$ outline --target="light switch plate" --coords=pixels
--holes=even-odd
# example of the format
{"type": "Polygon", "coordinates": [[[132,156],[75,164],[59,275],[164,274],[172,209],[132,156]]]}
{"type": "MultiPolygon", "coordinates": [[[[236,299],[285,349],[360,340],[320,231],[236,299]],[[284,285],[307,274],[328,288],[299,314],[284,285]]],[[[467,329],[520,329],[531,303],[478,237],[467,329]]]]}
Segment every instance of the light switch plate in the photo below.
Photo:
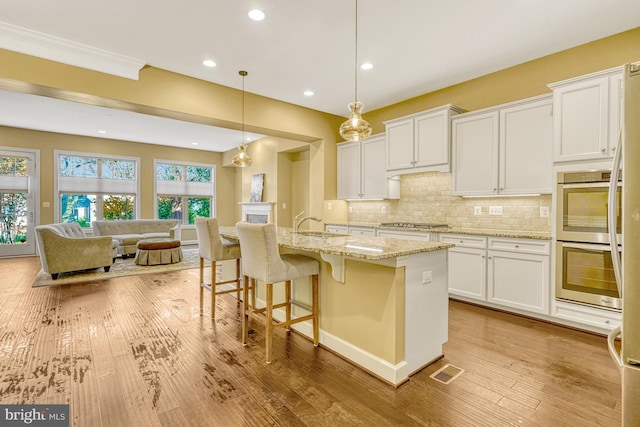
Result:
{"type": "Polygon", "coordinates": [[[480,206],[475,206],[474,209],[474,215],[477,216],[482,215],[482,207],[480,206]]]}

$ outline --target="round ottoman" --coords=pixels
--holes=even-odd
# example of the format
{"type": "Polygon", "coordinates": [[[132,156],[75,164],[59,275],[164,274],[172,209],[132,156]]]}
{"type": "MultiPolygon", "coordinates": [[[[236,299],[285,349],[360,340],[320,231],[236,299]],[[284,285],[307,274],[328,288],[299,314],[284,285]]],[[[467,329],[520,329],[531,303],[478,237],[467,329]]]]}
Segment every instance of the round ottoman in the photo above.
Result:
{"type": "Polygon", "coordinates": [[[180,262],[183,258],[180,241],[168,238],[156,238],[152,239],[146,239],[140,240],[137,244],[137,248],[135,260],[136,264],[141,265],[149,265],[170,264],[180,262]]]}

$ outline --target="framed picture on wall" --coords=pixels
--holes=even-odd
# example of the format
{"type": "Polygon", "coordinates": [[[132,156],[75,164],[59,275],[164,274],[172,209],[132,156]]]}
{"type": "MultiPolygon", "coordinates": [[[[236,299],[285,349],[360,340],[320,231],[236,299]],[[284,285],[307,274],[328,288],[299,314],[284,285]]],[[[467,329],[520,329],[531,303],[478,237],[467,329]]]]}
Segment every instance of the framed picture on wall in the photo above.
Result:
{"type": "Polygon", "coordinates": [[[252,177],[250,195],[250,202],[262,202],[264,182],[264,173],[259,174],[254,174],[252,177]]]}

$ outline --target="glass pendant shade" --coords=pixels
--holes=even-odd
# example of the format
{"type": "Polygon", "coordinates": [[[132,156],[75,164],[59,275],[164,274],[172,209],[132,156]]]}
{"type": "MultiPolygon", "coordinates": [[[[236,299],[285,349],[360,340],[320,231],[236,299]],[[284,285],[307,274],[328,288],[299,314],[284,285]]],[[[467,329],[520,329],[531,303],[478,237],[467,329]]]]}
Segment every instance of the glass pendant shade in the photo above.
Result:
{"type": "Polygon", "coordinates": [[[232,165],[239,167],[246,167],[252,164],[252,160],[250,156],[246,153],[247,145],[243,144],[238,146],[239,152],[233,156],[232,161],[232,165]]]}
{"type": "MultiPolygon", "coordinates": [[[[247,145],[242,142],[238,147],[239,152],[233,156],[232,160],[232,164],[237,167],[246,167],[252,164],[252,158],[246,153],[247,145]]],[[[245,141],[244,119],[245,101],[245,97],[244,78],[248,75],[248,71],[241,70],[238,75],[242,76],[242,141],[245,141]]]]}
{"type": "Polygon", "coordinates": [[[362,141],[368,138],[372,132],[372,127],[367,121],[362,118],[362,114],[363,104],[358,101],[348,104],[348,106],[350,113],[348,120],[341,124],[339,131],[340,135],[347,141],[362,141]]]}

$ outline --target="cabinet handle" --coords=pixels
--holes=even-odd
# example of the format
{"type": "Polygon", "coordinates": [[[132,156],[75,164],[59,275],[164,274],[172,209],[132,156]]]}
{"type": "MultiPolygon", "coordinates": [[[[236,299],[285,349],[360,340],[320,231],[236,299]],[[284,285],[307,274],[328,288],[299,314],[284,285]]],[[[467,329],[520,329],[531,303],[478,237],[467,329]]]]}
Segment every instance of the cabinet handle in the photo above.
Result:
{"type": "Polygon", "coordinates": [[[611,321],[607,319],[603,322],[606,324],[609,324],[610,322],[611,321]]]}
{"type": "Polygon", "coordinates": [[[602,148],[601,151],[603,153],[607,152],[606,151],[606,148],[602,148]]]}
{"type": "Polygon", "coordinates": [[[611,148],[611,151],[615,151],[616,149],[615,145],[614,147],[611,148]]]}
{"type": "Polygon", "coordinates": [[[465,242],[462,240],[460,240],[459,243],[461,243],[461,244],[465,242]]]}
{"type": "Polygon", "coordinates": [[[493,188],[493,192],[496,192],[497,188],[493,188]]]}
{"type": "Polygon", "coordinates": [[[519,245],[516,244],[515,247],[516,249],[519,248],[519,245]]]}
{"type": "Polygon", "coordinates": [[[503,191],[505,189],[502,187],[501,186],[500,191],[503,191]]]}
{"type": "Polygon", "coordinates": [[[492,258],[493,257],[489,256],[488,259],[491,260],[492,258]]]}

